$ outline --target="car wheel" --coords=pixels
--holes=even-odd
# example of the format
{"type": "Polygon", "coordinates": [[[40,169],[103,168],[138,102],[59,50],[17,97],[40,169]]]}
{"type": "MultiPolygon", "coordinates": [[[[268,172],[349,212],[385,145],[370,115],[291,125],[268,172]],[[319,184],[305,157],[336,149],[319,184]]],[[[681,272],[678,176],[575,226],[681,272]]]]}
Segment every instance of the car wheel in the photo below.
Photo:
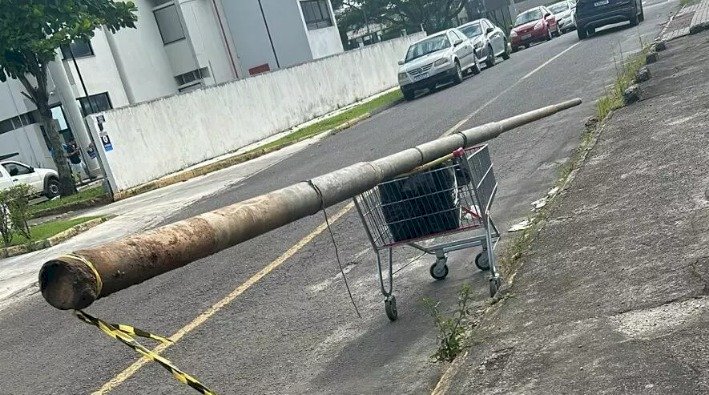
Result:
{"type": "Polygon", "coordinates": [[[494,66],[496,61],[494,51],[491,45],[488,45],[488,55],[486,61],[485,61],[487,68],[490,68],[494,66]]]}
{"type": "Polygon", "coordinates": [[[634,12],[630,20],[630,26],[637,26],[639,23],[639,19],[637,11],[637,9],[636,8],[636,12],[634,12]]]}
{"type": "Polygon", "coordinates": [[[59,180],[53,177],[47,181],[45,189],[44,194],[48,199],[52,199],[60,194],[60,189],[59,180]]]}
{"type": "Polygon", "coordinates": [[[505,45],[505,49],[502,55],[502,57],[504,60],[508,60],[510,57],[510,53],[511,49],[510,45],[506,43],[505,45]]]}
{"type": "Polygon", "coordinates": [[[480,73],[481,71],[479,61],[476,56],[474,59],[474,64],[472,68],[471,66],[471,70],[472,74],[476,75],[480,73]]]}
{"type": "Polygon", "coordinates": [[[583,26],[577,26],[577,33],[579,40],[582,40],[587,38],[587,31],[585,27],[583,26]]]}
{"type": "Polygon", "coordinates": [[[453,77],[453,83],[457,85],[458,84],[460,84],[463,80],[463,76],[461,67],[459,62],[456,59],[455,65],[456,63],[455,69],[455,73],[453,77]]]}

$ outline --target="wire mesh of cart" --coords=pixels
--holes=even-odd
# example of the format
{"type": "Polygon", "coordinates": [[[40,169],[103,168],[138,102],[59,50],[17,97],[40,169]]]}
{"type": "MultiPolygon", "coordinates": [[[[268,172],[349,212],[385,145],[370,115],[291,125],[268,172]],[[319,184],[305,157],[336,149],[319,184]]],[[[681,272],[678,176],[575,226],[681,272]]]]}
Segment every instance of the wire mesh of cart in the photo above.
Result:
{"type": "Polygon", "coordinates": [[[354,201],[377,258],[377,266],[381,291],[385,299],[385,311],[390,320],[397,320],[396,298],[393,294],[393,248],[402,245],[407,245],[436,257],[436,261],[430,267],[430,275],[437,280],[443,280],[448,274],[447,256],[449,252],[481,246],[483,250],[475,257],[475,264],[481,270],[490,272],[490,295],[494,296],[502,282],[495,263],[494,250],[500,235],[490,215],[490,209],[497,191],[497,187],[488,145],[480,145],[465,150],[459,149],[447,157],[424,166],[420,170],[380,184],[374,188],[355,197],[354,201]],[[386,261],[387,267],[382,271],[382,260],[386,261]]]}

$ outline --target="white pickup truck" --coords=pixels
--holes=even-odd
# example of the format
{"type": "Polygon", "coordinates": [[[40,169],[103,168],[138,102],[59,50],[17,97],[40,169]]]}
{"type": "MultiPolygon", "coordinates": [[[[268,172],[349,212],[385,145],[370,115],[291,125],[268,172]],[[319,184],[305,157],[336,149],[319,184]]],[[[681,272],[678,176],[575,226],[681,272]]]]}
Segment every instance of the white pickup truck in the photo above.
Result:
{"type": "Polygon", "coordinates": [[[59,182],[58,173],[51,169],[36,168],[16,161],[2,161],[0,164],[0,190],[8,189],[18,184],[28,184],[31,188],[33,194],[42,195],[50,199],[59,195],[59,182]]]}

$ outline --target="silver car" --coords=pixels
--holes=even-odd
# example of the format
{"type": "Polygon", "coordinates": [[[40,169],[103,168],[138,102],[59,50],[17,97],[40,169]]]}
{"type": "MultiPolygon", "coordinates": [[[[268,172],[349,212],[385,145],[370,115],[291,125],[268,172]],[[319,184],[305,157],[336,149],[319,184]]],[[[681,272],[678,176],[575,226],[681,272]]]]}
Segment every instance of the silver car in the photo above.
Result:
{"type": "Polygon", "coordinates": [[[557,20],[558,26],[561,34],[576,29],[576,22],[574,16],[576,4],[570,0],[563,0],[565,1],[557,2],[547,7],[555,16],[557,20]]]}
{"type": "Polygon", "coordinates": [[[473,43],[479,61],[484,62],[488,68],[494,66],[496,62],[496,57],[501,56],[504,60],[509,59],[511,51],[511,46],[504,32],[485,17],[465,24],[457,28],[466,35],[473,43]]]}
{"type": "Polygon", "coordinates": [[[415,98],[415,93],[420,90],[425,89],[433,90],[438,84],[450,82],[457,84],[462,82],[464,71],[470,71],[477,74],[480,70],[480,66],[474,52],[472,43],[464,34],[457,29],[449,29],[427,37],[413,44],[408,48],[405,58],[399,62],[398,79],[401,91],[406,100],[411,100],[415,98]]]}

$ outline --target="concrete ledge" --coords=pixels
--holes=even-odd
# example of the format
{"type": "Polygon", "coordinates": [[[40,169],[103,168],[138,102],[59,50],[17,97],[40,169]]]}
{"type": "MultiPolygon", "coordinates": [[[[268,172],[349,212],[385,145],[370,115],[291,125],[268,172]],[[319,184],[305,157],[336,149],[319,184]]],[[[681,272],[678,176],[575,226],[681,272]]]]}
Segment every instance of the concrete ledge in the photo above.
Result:
{"type": "Polygon", "coordinates": [[[70,228],[51,237],[42,240],[32,241],[26,244],[4,248],[0,248],[0,257],[5,258],[16,256],[39,250],[49,248],[57,245],[106,221],[110,218],[103,217],[87,221],[70,228]]]}

